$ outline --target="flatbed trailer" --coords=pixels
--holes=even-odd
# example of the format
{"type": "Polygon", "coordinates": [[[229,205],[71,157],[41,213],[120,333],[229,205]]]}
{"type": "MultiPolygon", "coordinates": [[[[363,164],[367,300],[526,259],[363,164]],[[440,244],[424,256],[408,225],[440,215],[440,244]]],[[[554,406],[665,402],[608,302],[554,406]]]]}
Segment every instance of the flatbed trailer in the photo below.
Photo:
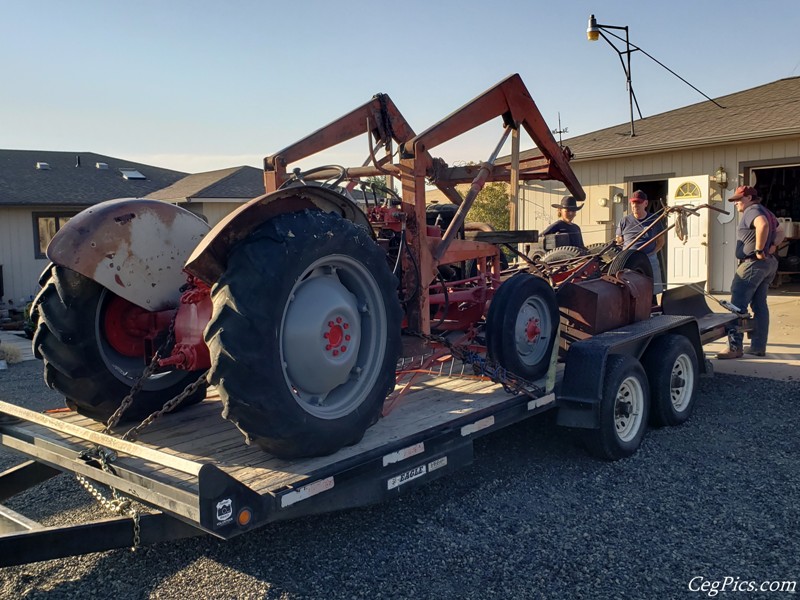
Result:
{"type": "Polygon", "coordinates": [[[18,417],[19,423],[7,424],[0,418],[0,445],[26,456],[29,460],[0,474],[0,502],[62,472],[72,472],[84,481],[101,483],[151,508],[153,513],[117,517],[69,527],[45,527],[0,504],[0,567],[205,534],[228,539],[267,523],[365,505],[389,499],[472,463],[474,439],[554,408],[559,411],[558,423],[591,431],[600,427],[607,362],[612,355],[625,355],[638,362],[652,342],[662,336],[682,336],[696,350],[698,374],[711,372],[701,345],[721,337],[738,319],[737,315],[710,313],[707,308],[703,316],[661,315],[572,344],[562,362],[553,357],[548,374],[526,393],[508,394],[503,386],[478,376],[461,373],[454,360],[441,366],[440,374],[422,376],[396,407],[368,431],[360,442],[328,456],[282,461],[257,447],[246,446],[236,426],[221,417],[221,403],[213,388],[204,402],[185,411],[164,415],[132,442],[102,433],[104,425],[71,411],[43,414],[0,401],[0,416],[18,417]],[[99,460],[97,449],[102,448],[108,460],[99,460]]]}

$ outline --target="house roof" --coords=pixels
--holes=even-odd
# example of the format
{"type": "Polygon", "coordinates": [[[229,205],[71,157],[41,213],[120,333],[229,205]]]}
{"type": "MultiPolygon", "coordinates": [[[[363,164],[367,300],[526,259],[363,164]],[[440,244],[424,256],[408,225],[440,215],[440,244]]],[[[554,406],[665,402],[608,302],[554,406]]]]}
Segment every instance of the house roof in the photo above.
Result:
{"type": "MultiPolygon", "coordinates": [[[[800,134],[800,77],[791,77],[714,99],[725,108],[706,101],[634,121],[636,136],[630,137],[630,122],[563,140],[573,153],[576,161],[639,153],[734,143],[800,134]]],[[[521,157],[540,155],[537,149],[523,153],[521,157]]]]}
{"type": "Polygon", "coordinates": [[[215,198],[223,198],[250,199],[265,193],[263,170],[248,166],[240,166],[189,175],[167,187],[151,192],[147,197],[153,199],[172,202],[178,202],[192,199],[215,198]]]}
{"type": "Polygon", "coordinates": [[[143,197],[155,190],[169,185],[183,177],[185,173],[89,152],[70,152],[27,150],[10,150],[0,149],[0,205],[53,205],[88,206],[110,199],[126,197],[143,197]],[[45,163],[49,168],[37,168],[37,163],[45,163]],[[105,169],[96,167],[98,163],[108,165],[105,169]],[[138,180],[134,172],[138,172],[143,178],[138,180]]]}

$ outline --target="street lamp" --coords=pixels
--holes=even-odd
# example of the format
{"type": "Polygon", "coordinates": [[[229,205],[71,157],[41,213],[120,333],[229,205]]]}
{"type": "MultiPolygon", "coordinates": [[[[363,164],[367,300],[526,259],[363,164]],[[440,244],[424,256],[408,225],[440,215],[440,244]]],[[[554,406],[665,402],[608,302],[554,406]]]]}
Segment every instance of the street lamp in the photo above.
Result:
{"type": "MultiPolygon", "coordinates": [[[[640,118],[642,118],[641,111],[632,88],[631,71],[631,65],[630,58],[633,51],[640,50],[640,48],[634,46],[632,51],[629,40],[629,31],[627,26],[622,27],[609,25],[598,24],[593,13],[589,19],[587,31],[587,39],[590,41],[596,41],[601,37],[617,52],[626,76],[626,85],[629,94],[631,138],[635,136],[633,109],[634,102],[636,102],[636,107],[640,118]],[[606,36],[604,32],[610,29],[620,30],[625,32],[625,50],[620,49],[606,36]],[[624,54],[627,60],[622,60],[624,54]]],[[[622,41],[621,37],[611,32],[607,32],[612,36],[622,41]]]]}
{"type": "Polygon", "coordinates": [[[589,18],[587,30],[587,40],[596,41],[601,37],[617,52],[626,76],[626,83],[629,94],[631,138],[635,136],[633,108],[635,102],[640,119],[643,118],[634,92],[632,88],[631,73],[631,52],[639,51],[695,90],[720,108],[725,108],[654,57],[639,47],[629,42],[629,31],[627,26],[618,26],[598,24],[593,13],[589,18]],[[625,43],[625,50],[618,48],[605,33],[625,43]],[[625,39],[609,30],[625,31],[625,39]]]}

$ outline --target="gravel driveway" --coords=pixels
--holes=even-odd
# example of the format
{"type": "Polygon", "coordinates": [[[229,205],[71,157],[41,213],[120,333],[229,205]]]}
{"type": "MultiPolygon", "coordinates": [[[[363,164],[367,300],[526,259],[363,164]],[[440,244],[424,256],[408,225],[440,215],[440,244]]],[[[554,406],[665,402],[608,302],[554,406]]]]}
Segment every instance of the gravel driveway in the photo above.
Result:
{"type": "MultiPolygon", "coordinates": [[[[0,598],[489,598],[646,598],[709,597],[709,591],[691,593],[687,586],[719,585],[730,576],[729,586],[800,580],[800,383],[719,375],[701,380],[696,413],[686,426],[650,431],[640,451],[630,459],[611,464],[590,458],[575,440],[546,414],[476,441],[474,466],[385,504],[266,526],[227,542],[205,537],[162,544],[134,551],[121,550],[0,570],[0,598]]],[[[9,501],[7,505],[47,524],[104,517],[70,475],[63,475],[9,501]]],[[[42,385],[39,362],[28,362],[0,371],[0,398],[38,409],[61,401],[42,385]]],[[[737,597],[785,597],[780,592],[733,594],[737,597]]],[[[21,459],[0,453],[0,466],[7,467],[21,459]]]]}

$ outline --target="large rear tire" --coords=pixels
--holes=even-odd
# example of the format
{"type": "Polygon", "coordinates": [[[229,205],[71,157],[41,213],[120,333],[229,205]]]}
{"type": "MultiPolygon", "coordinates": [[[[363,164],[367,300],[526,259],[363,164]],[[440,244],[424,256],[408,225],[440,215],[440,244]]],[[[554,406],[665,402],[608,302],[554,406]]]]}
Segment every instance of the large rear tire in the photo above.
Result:
{"type": "Polygon", "coordinates": [[[628,249],[622,251],[615,256],[609,265],[608,270],[608,274],[613,276],[626,269],[634,271],[653,279],[653,273],[651,264],[647,254],[639,250],[633,249],[628,249]]]}
{"type": "Polygon", "coordinates": [[[213,314],[205,335],[212,359],[210,382],[218,386],[224,407],[223,416],[235,423],[249,441],[282,458],[324,455],[359,441],[368,427],[378,419],[387,394],[394,388],[396,362],[400,352],[401,313],[396,281],[387,264],[386,255],[364,229],[332,213],[305,211],[281,215],[265,223],[231,250],[226,271],[212,289],[213,314]]]}
{"type": "Polygon", "coordinates": [[[541,258],[542,262],[548,264],[556,262],[580,257],[586,255],[587,251],[582,248],[575,246],[562,246],[553,249],[545,253],[541,258]]]}
{"type": "Polygon", "coordinates": [[[511,372],[528,380],[535,380],[545,375],[549,369],[553,348],[558,336],[559,313],[555,292],[546,280],[528,273],[519,273],[500,285],[493,299],[487,316],[486,331],[487,349],[489,357],[511,372]]]}
{"type": "MultiPolygon", "coordinates": [[[[33,339],[34,354],[44,362],[44,375],[47,385],[63,394],[68,406],[89,417],[105,421],[115,412],[136,381],[140,378],[149,360],[144,354],[123,353],[110,342],[105,316],[110,306],[128,303],[92,280],[67,268],[53,265],[33,306],[39,322],[33,339]]],[[[172,370],[152,375],[145,381],[141,390],[123,416],[122,420],[140,420],[160,408],[201,375],[202,371],[186,371],[172,370]]],[[[205,396],[205,385],[179,405],[184,406],[201,401],[205,396]]]]}

